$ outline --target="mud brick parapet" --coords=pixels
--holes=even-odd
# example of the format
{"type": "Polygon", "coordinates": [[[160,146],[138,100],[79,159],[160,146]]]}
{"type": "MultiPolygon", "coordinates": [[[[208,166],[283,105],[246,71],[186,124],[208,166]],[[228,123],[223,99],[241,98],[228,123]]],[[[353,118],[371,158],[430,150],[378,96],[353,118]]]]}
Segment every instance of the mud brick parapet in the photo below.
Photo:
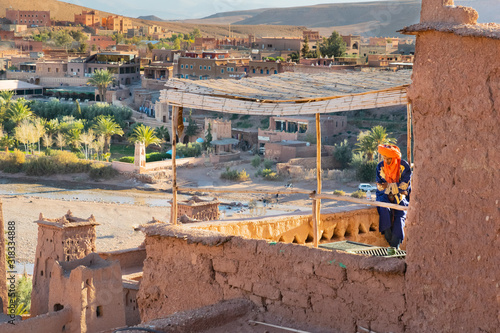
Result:
{"type": "Polygon", "coordinates": [[[154,225],[145,229],[147,258],[144,263],[144,273],[138,296],[138,302],[143,322],[167,316],[174,313],[214,304],[220,301],[241,298],[249,299],[257,305],[276,315],[292,319],[296,322],[334,331],[354,332],[356,325],[384,331],[403,332],[404,328],[400,319],[405,311],[404,278],[406,263],[402,260],[390,258],[367,257],[306,247],[301,245],[272,242],[224,235],[216,232],[197,230],[181,226],[154,225]]]}

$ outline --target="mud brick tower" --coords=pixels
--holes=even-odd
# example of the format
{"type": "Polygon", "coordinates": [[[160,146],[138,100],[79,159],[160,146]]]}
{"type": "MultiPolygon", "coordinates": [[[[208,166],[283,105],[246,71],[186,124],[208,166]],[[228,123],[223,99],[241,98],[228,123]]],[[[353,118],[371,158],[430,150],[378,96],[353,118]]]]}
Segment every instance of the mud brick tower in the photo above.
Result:
{"type": "Polygon", "coordinates": [[[66,262],[83,258],[96,250],[96,235],[95,226],[99,225],[92,214],[89,219],[74,218],[70,210],[68,213],[59,219],[49,219],[45,218],[40,214],[39,220],[35,221],[38,225],[38,236],[33,277],[33,287],[31,299],[31,314],[34,316],[49,312],[48,304],[50,289],[50,280],[52,276],[52,270],[55,261],[66,262]]]}

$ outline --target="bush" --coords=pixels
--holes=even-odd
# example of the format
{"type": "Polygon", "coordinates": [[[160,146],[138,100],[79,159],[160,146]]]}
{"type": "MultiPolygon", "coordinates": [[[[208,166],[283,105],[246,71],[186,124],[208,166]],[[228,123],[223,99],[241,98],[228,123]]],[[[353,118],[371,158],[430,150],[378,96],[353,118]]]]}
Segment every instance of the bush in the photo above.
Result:
{"type": "Polygon", "coordinates": [[[222,179],[234,181],[246,181],[250,179],[248,173],[244,170],[243,169],[240,173],[236,170],[232,170],[231,171],[229,167],[226,167],[226,171],[222,173],[221,174],[220,178],[222,179]]]}
{"type": "Polygon", "coordinates": [[[352,193],[351,196],[352,197],[362,199],[362,198],[366,198],[366,192],[365,192],[361,190],[357,190],[357,191],[352,193]]]}
{"type": "Polygon", "coordinates": [[[114,169],[109,165],[107,165],[100,163],[96,163],[98,164],[93,164],[90,169],[89,174],[90,178],[94,180],[103,179],[110,179],[114,177],[118,174],[118,171],[114,169]]]}
{"type": "MultiPolygon", "coordinates": [[[[167,153],[163,153],[156,152],[152,153],[146,154],[146,162],[162,161],[163,160],[167,159],[171,159],[171,154],[167,153]]],[[[134,159],[134,157],[130,157],[132,158],[132,161],[128,163],[133,163],[134,159]]]]}
{"type": "Polygon", "coordinates": [[[130,163],[134,163],[134,159],[136,159],[132,156],[125,156],[123,157],[122,157],[117,161],[121,162],[130,163]]]}
{"type": "Polygon", "coordinates": [[[345,195],[345,191],[341,190],[334,190],[333,193],[335,195],[343,196],[345,195]]]}
{"type": "Polygon", "coordinates": [[[58,171],[58,166],[52,157],[48,156],[43,156],[45,157],[41,157],[34,159],[32,159],[25,164],[24,168],[26,175],[35,176],[42,176],[56,174],[58,171]]]}
{"type": "Polygon", "coordinates": [[[180,143],[176,145],[176,152],[178,156],[185,157],[196,157],[201,155],[202,149],[202,144],[198,143],[188,143],[187,145],[180,143]]]}
{"type": "Polygon", "coordinates": [[[88,161],[81,160],[73,153],[66,151],[54,151],[52,156],[42,156],[31,159],[24,164],[24,170],[28,176],[43,176],[61,173],[61,174],[68,173],[86,173],[90,171],[91,167],[91,163],[88,161]]]}
{"type": "Polygon", "coordinates": [[[271,169],[274,163],[274,162],[268,159],[264,159],[264,168],[267,169],[271,169]]]}
{"type": "Polygon", "coordinates": [[[25,154],[16,148],[12,153],[4,155],[0,161],[0,169],[1,169],[5,172],[10,173],[14,173],[21,172],[26,159],[25,154]]]}
{"type": "Polygon", "coordinates": [[[271,180],[278,180],[279,178],[279,177],[276,172],[275,172],[270,169],[264,169],[263,171],[262,169],[262,174],[264,178],[264,179],[271,180]]]}
{"type": "Polygon", "coordinates": [[[261,163],[261,158],[258,156],[254,156],[251,161],[251,165],[255,168],[257,168],[261,163]]]}
{"type": "Polygon", "coordinates": [[[372,182],[375,180],[376,174],[376,168],[378,163],[375,161],[369,161],[361,163],[357,168],[356,171],[356,175],[357,179],[361,182],[372,182]]]}

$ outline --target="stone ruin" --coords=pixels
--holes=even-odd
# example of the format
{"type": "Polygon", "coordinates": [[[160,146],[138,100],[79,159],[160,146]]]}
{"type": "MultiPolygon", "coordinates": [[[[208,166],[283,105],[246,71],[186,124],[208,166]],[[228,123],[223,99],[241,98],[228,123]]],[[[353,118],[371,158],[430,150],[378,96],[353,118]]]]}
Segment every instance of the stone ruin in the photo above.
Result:
{"type": "Polygon", "coordinates": [[[219,219],[220,215],[219,208],[220,201],[215,198],[210,201],[201,199],[197,196],[192,196],[191,198],[185,201],[178,201],[177,203],[178,215],[180,216],[181,222],[185,223],[187,222],[206,221],[215,220],[219,219]],[[185,216],[189,219],[184,218],[183,220],[183,216],[185,216]]]}

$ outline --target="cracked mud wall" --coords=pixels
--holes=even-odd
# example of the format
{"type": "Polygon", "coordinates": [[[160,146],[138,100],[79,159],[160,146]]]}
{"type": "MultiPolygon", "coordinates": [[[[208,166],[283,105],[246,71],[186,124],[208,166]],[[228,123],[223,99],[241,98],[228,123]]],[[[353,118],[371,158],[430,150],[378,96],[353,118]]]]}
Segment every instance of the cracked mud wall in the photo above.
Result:
{"type": "Polygon", "coordinates": [[[405,262],[400,259],[368,257],[310,248],[305,246],[226,236],[219,233],[179,227],[160,226],[157,230],[147,232],[146,241],[147,258],[144,264],[144,273],[138,296],[138,302],[143,322],[167,316],[175,312],[192,309],[235,298],[246,298],[270,312],[279,316],[309,326],[301,328],[314,331],[314,327],[335,331],[354,332],[356,325],[370,327],[376,331],[404,332],[404,328],[400,319],[405,310],[404,283],[405,262]]]}
{"type": "Polygon", "coordinates": [[[413,104],[414,134],[415,143],[414,154],[415,167],[414,172],[412,198],[407,227],[407,258],[406,289],[408,312],[405,316],[408,332],[497,332],[500,325],[500,217],[499,210],[500,160],[499,137],[500,130],[500,39],[480,37],[465,37],[455,33],[445,33],[432,30],[418,33],[412,86],[408,94],[413,104]]]}

